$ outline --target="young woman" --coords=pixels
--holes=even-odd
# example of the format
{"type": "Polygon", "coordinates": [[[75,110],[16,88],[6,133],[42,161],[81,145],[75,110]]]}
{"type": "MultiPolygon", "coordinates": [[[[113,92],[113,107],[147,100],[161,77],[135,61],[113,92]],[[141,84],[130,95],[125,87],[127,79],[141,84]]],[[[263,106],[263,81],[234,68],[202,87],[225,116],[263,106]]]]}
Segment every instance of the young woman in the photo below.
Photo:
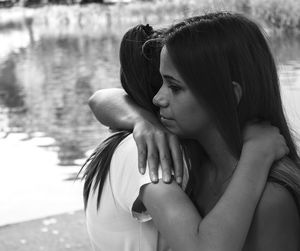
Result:
{"type": "MultiPolygon", "coordinates": [[[[131,136],[123,137],[113,145],[108,140],[108,144],[95,153],[92,164],[86,171],[86,185],[87,217],[89,232],[95,246],[104,250],[163,250],[157,230],[163,234],[172,250],[241,250],[243,246],[252,218],[256,205],[263,190],[270,165],[277,159],[283,156],[285,147],[281,140],[268,141],[265,137],[260,137],[259,132],[276,138],[274,132],[270,127],[250,130],[245,133],[244,144],[239,153],[235,155],[227,144],[222,133],[222,128],[214,116],[214,110],[202,105],[192,93],[187,84],[184,91],[176,97],[179,86],[170,85],[165,82],[153,101],[160,107],[161,119],[168,129],[184,137],[191,138],[198,141],[203,148],[192,147],[190,153],[193,170],[190,181],[196,181],[193,185],[193,195],[205,217],[202,219],[188,197],[176,183],[166,184],[160,182],[152,185],[148,176],[140,176],[137,172],[137,149],[131,136]],[[149,220],[149,216],[153,217],[153,222],[141,223],[134,221],[133,216],[143,221],[149,220]],[[100,168],[93,162],[96,158],[100,159],[100,168]],[[202,152],[202,148],[206,151],[200,160],[197,155],[202,152]],[[227,181],[233,172],[231,182],[227,181]],[[103,169],[105,165],[109,165],[109,169],[103,169]],[[230,183],[225,191],[225,183],[230,183]],[[98,212],[96,205],[100,202],[98,212]],[[185,114],[192,113],[192,117],[185,114]],[[108,151],[114,148],[114,152],[108,151]],[[102,157],[98,158],[98,152],[102,157]],[[156,229],[152,225],[154,221],[156,229]],[[239,156],[238,165],[236,160],[239,156]],[[94,193],[90,192],[93,187],[94,193]],[[108,172],[107,176],[104,170],[108,172]]],[[[161,72],[164,78],[175,79],[177,70],[163,48],[161,63],[161,72]]],[[[291,211],[285,211],[286,208],[278,207],[279,212],[288,217],[295,217],[293,200],[285,190],[280,188],[275,193],[275,201],[282,195],[284,202],[291,211]]],[[[297,233],[297,220],[295,226],[288,225],[288,236],[283,240],[291,243],[290,248],[295,248],[295,236],[289,233],[297,233]]],[[[232,97],[237,105],[241,99],[238,89],[232,97]]],[[[274,200],[262,200],[263,205],[270,205],[272,210],[274,200]]],[[[254,250],[255,238],[246,245],[254,250]]],[[[263,198],[269,198],[269,190],[268,186],[263,198]]],[[[239,22],[237,16],[227,16],[239,22]]],[[[187,171],[183,177],[189,176],[187,171]]],[[[126,84],[131,85],[131,81],[126,84]]]]}

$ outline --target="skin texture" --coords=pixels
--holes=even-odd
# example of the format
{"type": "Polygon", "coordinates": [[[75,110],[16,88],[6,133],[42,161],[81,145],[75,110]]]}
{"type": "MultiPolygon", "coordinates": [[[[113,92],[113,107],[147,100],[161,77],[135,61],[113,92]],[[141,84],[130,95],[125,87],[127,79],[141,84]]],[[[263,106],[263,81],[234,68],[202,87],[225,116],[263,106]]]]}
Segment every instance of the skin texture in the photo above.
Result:
{"type": "Polygon", "coordinates": [[[205,132],[206,133],[211,130],[216,130],[213,122],[204,106],[200,104],[191,91],[184,82],[173,64],[168,54],[166,47],[162,48],[160,60],[160,70],[163,80],[163,85],[153,99],[153,103],[160,107],[160,119],[163,125],[171,132],[177,135],[187,138],[192,138],[194,139],[199,137],[201,133],[205,132]]]}
{"type": "Polygon", "coordinates": [[[230,177],[235,167],[236,159],[230,152],[225,141],[216,127],[212,118],[210,117],[208,109],[195,97],[190,89],[181,77],[174,65],[165,46],[161,50],[160,65],[160,72],[163,79],[163,84],[158,92],[153,99],[153,103],[159,107],[161,116],[161,121],[168,130],[175,134],[185,138],[196,139],[210,157],[213,163],[209,163],[211,167],[207,168],[207,173],[202,174],[206,177],[215,176],[217,179],[212,186],[217,187],[224,182],[225,178],[230,177]]]}
{"type": "MultiPolygon", "coordinates": [[[[147,210],[152,216],[156,226],[170,245],[173,250],[242,250],[257,202],[263,189],[266,180],[260,178],[267,177],[267,173],[262,171],[264,166],[269,162],[265,158],[259,159],[253,158],[254,154],[258,158],[260,148],[253,148],[252,140],[247,142],[250,144],[245,144],[238,168],[235,172],[226,190],[215,206],[210,210],[206,216],[202,219],[192,203],[183,191],[174,183],[168,185],[161,182],[155,185],[149,184],[143,187],[140,198],[147,210]],[[256,179],[254,173],[259,174],[256,179]]],[[[264,246],[265,237],[261,238],[254,237],[254,240],[249,240],[245,247],[249,250],[260,250],[255,247],[258,243],[264,246]]],[[[274,211],[276,205],[262,199],[259,207],[268,208],[268,210],[274,211]]],[[[255,215],[255,218],[265,217],[267,212],[262,213],[258,211],[255,215]]],[[[282,208],[276,216],[280,214],[287,215],[286,209],[282,208]]],[[[275,248],[278,244],[285,245],[277,240],[270,247],[275,248]]],[[[263,198],[271,198],[272,194],[264,193],[263,198]]],[[[295,250],[295,243],[293,243],[290,250],[295,250]]],[[[255,224],[252,223],[254,233],[256,229],[255,224]]],[[[264,236],[270,236],[267,231],[264,236]]],[[[288,227],[293,230],[293,225],[288,227]]],[[[284,198],[290,194],[285,194],[284,198]]]]}
{"type": "MultiPolygon", "coordinates": [[[[165,186],[161,181],[157,184],[152,186],[148,185],[143,188],[140,199],[147,208],[156,223],[158,228],[164,235],[174,249],[175,250],[186,250],[188,246],[191,250],[242,250],[255,208],[264,188],[269,169],[273,160],[281,158],[288,152],[281,135],[277,129],[267,124],[262,124],[258,125],[249,125],[246,129],[243,135],[244,143],[243,151],[236,170],[226,190],[221,198],[209,213],[202,219],[189,199],[176,184],[172,183],[165,186]],[[187,231],[190,231],[190,237],[185,238],[187,231]],[[182,244],[186,248],[180,249],[182,244]],[[186,216],[191,217],[186,220],[186,216]],[[238,226],[235,222],[239,222],[238,226]]],[[[111,102],[110,106],[117,105],[113,102],[118,93],[113,90],[101,94],[108,96],[103,99],[99,99],[99,95],[94,96],[94,107],[100,108],[103,101],[111,102]]],[[[126,99],[122,99],[123,95],[117,99],[121,108],[130,110],[124,112],[127,114],[134,113],[137,108],[131,108],[132,103],[128,104],[126,99]]],[[[145,111],[146,116],[143,118],[143,113],[135,114],[135,117],[139,120],[147,120],[149,114],[145,111]]],[[[246,248],[252,251],[252,240],[248,238],[246,248]]],[[[115,119],[123,115],[111,117],[112,126],[115,119]]],[[[262,214],[255,212],[255,218],[259,216],[262,214]]],[[[253,236],[255,240],[260,242],[257,236],[253,236]]],[[[107,117],[112,114],[107,110],[107,117]]],[[[153,114],[152,120],[156,119],[153,114]]],[[[100,110],[105,113],[105,109],[100,110]]],[[[271,206],[270,210],[275,210],[271,206]]]]}
{"type": "Polygon", "coordinates": [[[300,249],[300,243],[299,234],[300,225],[299,214],[294,199],[289,191],[280,185],[273,183],[268,183],[256,210],[248,236],[243,250],[248,251],[252,250],[259,251],[267,250],[282,251],[282,250],[295,251],[300,249]]]}
{"type": "MultiPolygon", "coordinates": [[[[161,121],[170,131],[180,135],[186,135],[197,140],[211,157],[212,163],[208,163],[208,169],[203,168],[202,175],[207,182],[203,182],[201,189],[205,191],[199,199],[203,205],[204,211],[211,213],[213,206],[222,194],[222,187],[224,178],[228,177],[226,173],[226,168],[229,172],[232,166],[228,165],[233,158],[230,154],[225,144],[209,116],[204,106],[198,102],[180,76],[177,70],[174,66],[168,54],[166,47],[163,47],[161,54],[161,58],[160,71],[164,81],[163,85],[157,94],[154,98],[154,103],[158,105],[162,116],[161,121]],[[216,179],[210,179],[213,175],[216,179]],[[211,187],[215,190],[211,193],[211,187]]],[[[285,250],[288,242],[290,250],[297,250],[299,243],[295,236],[299,236],[299,218],[295,202],[290,198],[290,194],[285,192],[283,187],[279,185],[274,188],[268,186],[264,194],[253,222],[253,227],[257,231],[251,230],[250,233],[256,232],[255,237],[249,237],[249,241],[246,244],[246,248],[250,247],[253,250],[285,250]],[[286,225],[288,234],[283,235],[279,231],[281,225],[286,225]],[[258,231],[261,235],[256,235],[258,231]],[[280,236],[280,238],[275,237],[280,236]]]]}
{"type": "MultiPolygon", "coordinates": [[[[201,100],[195,98],[176,70],[169,58],[165,47],[161,56],[161,70],[164,80],[164,84],[154,99],[154,103],[160,107],[161,121],[169,131],[175,134],[197,140],[201,145],[209,157],[206,161],[203,176],[208,182],[200,188],[206,192],[201,194],[201,190],[195,192],[200,194],[197,199],[204,209],[204,218],[202,218],[191,201],[174,181],[169,186],[160,181],[156,184],[147,184],[141,190],[139,199],[152,216],[157,228],[167,240],[173,250],[242,250],[244,245],[251,222],[255,229],[259,229],[255,222],[259,222],[260,217],[266,218],[270,217],[271,221],[266,221],[261,235],[250,238],[245,247],[251,250],[255,250],[261,246],[273,249],[286,245],[286,241],[290,242],[290,251],[297,247],[293,239],[279,238],[267,245],[268,240],[274,239],[275,235],[270,235],[270,225],[272,229],[286,221],[281,217],[289,215],[296,216],[287,210],[294,209],[295,204],[291,203],[286,208],[280,204],[272,204],[274,197],[285,202],[289,200],[284,192],[281,199],[281,190],[264,194],[258,208],[265,208],[269,210],[258,210],[255,214],[254,221],[252,221],[256,206],[264,189],[269,169],[274,160],[284,155],[287,151],[282,137],[274,137],[272,142],[267,140],[272,135],[278,136],[279,132],[272,131],[272,126],[262,126],[261,130],[256,131],[256,137],[245,137],[243,152],[236,169],[237,160],[231,155],[226,144],[214,124],[206,107],[202,105],[201,100]],[[266,211],[276,209],[280,212],[275,218],[273,214],[266,215],[266,211]],[[209,194],[206,198],[200,195],[209,194]],[[209,191],[212,186],[214,191],[209,191]],[[233,174],[232,179],[228,179],[233,174]]],[[[150,166],[154,166],[159,161],[153,157],[154,148],[147,148],[150,158],[148,162],[150,166]]],[[[166,156],[162,157],[159,152],[160,161],[164,169],[170,162],[166,156]]],[[[287,224],[286,227],[293,233],[298,233],[297,225],[287,224]]],[[[236,82],[234,89],[238,102],[242,95],[236,82]]],[[[166,149],[168,144],[159,143],[158,150],[166,149]]],[[[154,138],[152,142],[159,141],[160,137],[154,138]]],[[[146,156],[146,151],[141,153],[146,156]]]]}
{"type": "Polygon", "coordinates": [[[133,130],[133,135],[138,148],[139,158],[139,169],[141,174],[145,173],[146,164],[147,164],[152,182],[158,182],[158,165],[161,164],[163,177],[163,181],[170,182],[171,178],[171,171],[173,168],[176,179],[179,184],[182,182],[183,164],[182,153],[178,138],[176,135],[168,131],[153,114],[137,106],[127,95],[123,89],[115,88],[99,90],[89,98],[89,105],[95,116],[102,124],[108,126],[112,129],[117,129],[121,128],[127,130],[133,130]]]}

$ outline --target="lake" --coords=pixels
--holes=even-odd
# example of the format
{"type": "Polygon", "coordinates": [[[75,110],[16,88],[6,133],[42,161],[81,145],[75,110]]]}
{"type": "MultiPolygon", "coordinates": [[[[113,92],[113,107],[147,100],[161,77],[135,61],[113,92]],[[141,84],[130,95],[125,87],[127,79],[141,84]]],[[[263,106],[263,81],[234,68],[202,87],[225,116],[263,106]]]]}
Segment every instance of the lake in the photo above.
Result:
{"type": "MultiPolygon", "coordinates": [[[[122,35],[130,25],[135,25],[134,21],[124,23],[113,26],[107,20],[107,12],[94,24],[82,22],[81,26],[61,18],[61,20],[40,20],[33,22],[23,22],[21,26],[17,23],[0,31],[1,50],[0,58],[0,136],[4,138],[11,133],[21,132],[27,135],[26,140],[33,138],[51,138],[48,145],[42,146],[56,152],[61,166],[74,165],[78,159],[86,158],[86,152],[96,146],[102,138],[106,129],[96,122],[87,105],[88,98],[98,89],[120,86],[118,52],[120,40],[122,35]]],[[[299,129],[300,93],[300,38],[296,37],[271,38],[271,46],[278,62],[282,91],[287,113],[295,127],[299,129]]]]}

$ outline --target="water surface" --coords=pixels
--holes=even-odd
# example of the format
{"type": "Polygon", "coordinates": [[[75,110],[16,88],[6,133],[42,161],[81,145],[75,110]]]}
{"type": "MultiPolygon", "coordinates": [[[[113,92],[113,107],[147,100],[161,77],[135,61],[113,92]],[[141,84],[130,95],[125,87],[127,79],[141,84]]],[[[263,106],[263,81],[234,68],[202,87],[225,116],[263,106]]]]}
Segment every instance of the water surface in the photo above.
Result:
{"type": "MultiPolygon", "coordinates": [[[[131,24],[127,23],[112,27],[109,22],[105,22],[96,29],[89,26],[73,26],[66,22],[56,25],[46,22],[38,25],[28,21],[25,26],[16,25],[0,30],[0,39],[3,44],[3,48],[0,54],[0,136],[4,139],[13,133],[24,133],[23,141],[30,140],[34,138],[51,138],[49,144],[43,143],[42,147],[56,153],[58,158],[58,164],[62,166],[69,166],[81,163],[87,152],[95,147],[107,133],[106,129],[95,120],[87,105],[88,98],[98,89],[120,86],[118,54],[120,40],[122,35],[131,24]]],[[[300,37],[271,38],[271,46],[276,58],[280,75],[281,85],[286,112],[294,128],[299,131],[300,125],[300,37]]]]}

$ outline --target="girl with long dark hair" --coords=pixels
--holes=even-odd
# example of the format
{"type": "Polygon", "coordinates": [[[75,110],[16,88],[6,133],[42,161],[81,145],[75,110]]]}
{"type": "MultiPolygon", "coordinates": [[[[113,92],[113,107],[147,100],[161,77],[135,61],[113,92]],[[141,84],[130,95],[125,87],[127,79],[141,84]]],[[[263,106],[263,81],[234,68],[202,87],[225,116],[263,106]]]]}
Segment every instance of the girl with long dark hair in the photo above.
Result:
{"type": "MultiPolygon", "coordinates": [[[[273,127],[265,125],[260,127],[247,127],[245,122],[237,133],[244,136],[238,152],[234,152],[222,125],[223,121],[217,117],[214,106],[221,106],[231,102],[237,110],[243,98],[244,92],[238,78],[230,80],[231,95],[224,92],[225,98],[219,100],[210,95],[212,106],[202,96],[202,92],[194,90],[190,85],[209,85],[209,82],[202,82],[208,72],[202,71],[198,77],[195,69],[202,65],[190,63],[188,54],[181,54],[180,63],[187,64],[190,71],[187,75],[193,77],[185,79],[172,57],[168,53],[169,47],[193,52],[193,42],[200,39],[195,33],[202,33],[201,25],[211,22],[211,29],[217,29],[223,18],[231,19],[242,26],[244,20],[241,16],[226,14],[217,14],[189,19],[167,31],[162,52],[160,70],[165,81],[153,100],[159,108],[161,121],[169,130],[184,138],[192,139],[196,144],[185,143],[187,153],[184,177],[181,189],[173,180],[169,185],[161,182],[152,185],[148,175],[142,176],[138,173],[137,149],[132,137],[125,132],[121,132],[113,136],[101,145],[90,158],[85,174],[85,197],[88,229],[95,249],[100,250],[167,250],[159,232],[163,235],[172,250],[241,250],[245,244],[245,249],[260,250],[260,245],[268,248],[263,250],[275,250],[282,241],[288,241],[292,251],[298,244],[295,239],[298,229],[299,219],[293,217],[298,216],[294,209],[295,205],[292,196],[282,187],[272,187],[268,185],[253,221],[252,219],[257,203],[264,188],[269,168],[274,161],[281,158],[287,152],[284,142],[273,127]],[[266,211],[274,206],[272,198],[281,199],[278,204],[279,217],[287,217],[285,222],[275,219],[287,226],[285,238],[276,238],[273,244],[269,243],[268,234],[264,237],[251,235],[244,244],[252,220],[252,229],[260,229],[261,217],[265,217],[266,211]],[[190,29],[193,24],[197,29],[190,29]],[[191,201],[196,204],[198,212],[191,201]],[[292,216],[294,224],[289,220],[292,216]],[[185,34],[186,29],[191,33],[185,34]],[[199,212],[205,217],[201,218],[199,212]],[[182,189],[186,189],[187,195],[182,189]],[[152,217],[153,221],[148,221],[152,217]]],[[[121,56],[121,82],[131,98],[147,109],[147,98],[139,100],[135,97],[134,86],[138,77],[129,80],[130,70],[137,72],[137,68],[124,69],[121,56]]],[[[225,24],[222,35],[226,37],[227,29],[232,28],[232,24],[225,24]]],[[[136,67],[144,69],[145,65],[149,66],[149,61],[136,67]]],[[[139,74],[151,78],[147,70],[139,74]]],[[[268,211],[271,220],[278,215],[268,211]]],[[[248,121],[256,118],[266,119],[255,114],[248,121]]],[[[215,86],[207,86],[212,90],[219,91],[215,86]]],[[[203,55],[195,53],[196,61],[203,55]]],[[[146,59],[151,57],[146,51],[146,59]]],[[[296,191],[295,186],[290,190],[296,191]]],[[[218,67],[214,73],[218,74],[218,67]]],[[[233,114],[228,113],[230,119],[233,114]]],[[[273,226],[277,227],[277,221],[273,226]]],[[[138,47],[136,43],[133,47],[138,47]]]]}

